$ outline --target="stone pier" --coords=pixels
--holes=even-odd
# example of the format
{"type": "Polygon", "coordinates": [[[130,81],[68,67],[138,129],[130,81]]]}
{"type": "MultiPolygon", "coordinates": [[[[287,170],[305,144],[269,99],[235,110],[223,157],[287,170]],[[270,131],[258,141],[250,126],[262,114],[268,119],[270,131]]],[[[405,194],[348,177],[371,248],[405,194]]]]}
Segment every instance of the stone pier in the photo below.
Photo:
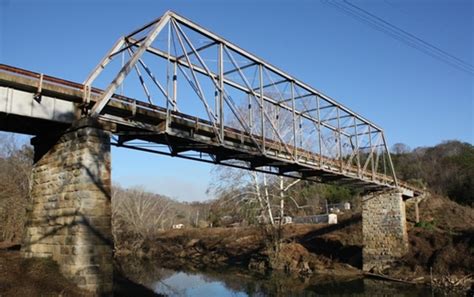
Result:
{"type": "Polygon", "coordinates": [[[405,202],[403,201],[402,194],[397,192],[391,192],[387,193],[375,193],[362,198],[363,248],[363,270],[368,271],[381,269],[388,264],[401,257],[408,251],[408,238],[406,224],[405,202]]]}
{"type": "Polygon", "coordinates": [[[59,264],[61,272],[80,287],[101,295],[108,295],[112,293],[113,277],[113,242],[111,234],[111,201],[110,134],[90,123],[80,121],[64,132],[38,136],[32,139],[35,150],[35,162],[32,175],[31,196],[32,201],[22,251],[25,257],[50,257],[59,264]]]}

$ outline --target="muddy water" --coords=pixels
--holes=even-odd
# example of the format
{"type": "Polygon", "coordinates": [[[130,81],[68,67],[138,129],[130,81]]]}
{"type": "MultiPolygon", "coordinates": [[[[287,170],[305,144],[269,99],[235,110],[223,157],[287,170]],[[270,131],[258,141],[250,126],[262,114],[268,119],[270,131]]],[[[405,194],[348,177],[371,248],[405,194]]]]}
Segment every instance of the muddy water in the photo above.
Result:
{"type": "Polygon", "coordinates": [[[251,296],[442,296],[434,293],[428,288],[362,278],[345,278],[321,275],[303,278],[282,273],[262,274],[256,273],[243,268],[232,267],[222,268],[193,268],[177,265],[173,269],[161,267],[159,261],[142,261],[134,259],[122,259],[120,263],[121,269],[127,278],[146,287],[159,295],[172,296],[234,296],[238,297],[251,296]]]}

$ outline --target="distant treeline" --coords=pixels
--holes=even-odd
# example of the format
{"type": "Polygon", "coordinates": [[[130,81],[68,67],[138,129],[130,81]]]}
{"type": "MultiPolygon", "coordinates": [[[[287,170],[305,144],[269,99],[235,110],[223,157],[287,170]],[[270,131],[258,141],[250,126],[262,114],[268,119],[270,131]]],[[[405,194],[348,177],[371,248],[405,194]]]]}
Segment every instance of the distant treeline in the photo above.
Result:
{"type": "Polygon", "coordinates": [[[398,143],[392,147],[392,157],[398,178],[420,186],[425,186],[430,190],[436,193],[447,197],[461,204],[474,206],[474,145],[457,141],[446,141],[433,147],[419,147],[412,150],[406,145],[398,143]]]}

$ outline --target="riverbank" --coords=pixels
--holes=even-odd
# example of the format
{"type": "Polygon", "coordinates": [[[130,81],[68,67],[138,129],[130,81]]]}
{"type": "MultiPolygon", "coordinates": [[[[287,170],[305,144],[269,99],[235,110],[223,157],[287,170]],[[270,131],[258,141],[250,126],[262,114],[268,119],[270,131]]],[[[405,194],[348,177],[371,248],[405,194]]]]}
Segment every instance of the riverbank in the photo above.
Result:
{"type": "MultiPolygon", "coordinates": [[[[151,238],[143,238],[132,232],[123,231],[116,233],[116,252],[120,257],[132,254],[159,260],[163,265],[178,269],[186,266],[201,267],[213,267],[239,265],[255,271],[281,271],[302,276],[317,274],[324,274],[361,276],[362,250],[361,215],[356,213],[340,215],[338,225],[286,225],[276,230],[260,227],[232,228],[208,228],[160,231],[151,238]]],[[[392,265],[374,273],[390,278],[411,283],[421,283],[438,285],[448,290],[466,290],[470,285],[474,271],[474,249],[474,214],[472,208],[461,206],[443,197],[431,197],[420,203],[421,223],[414,224],[414,210],[412,206],[407,206],[408,230],[410,250],[407,255],[392,265]]]]}
{"type": "Polygon", "coordinates": [[[132,278],[134,282],[139,283],[154,290],[159,293],[170,296],[217,296],[221,297],[242,296],[303,296],[307,297],[326,296],[404,296],[416,297],[433,295],[430,288],[422,285],[415,286],[406,284],[353,276],[345,276],[313,274],[305,277],[280,271],[274,271],[267,273],[261,273],[237,266],[223,266],[218,268],[183,266],[176,268],[165,267],[156,259],[147,259],[130,256],[120,258],[121,269],[132,278]]]}
{"type": "Polygon", "coordinates": [[[361,246],[359,242],[360,232],[357,227],[361,219],[360,215],[348,215],[337,225],[287,225],[275,230],[269,227],[217,228],[171,230],[157,233],[153,239],[143,239],[139,235],[129,232],[119,233],[116,242],[116,254],[120,256],[134,254],[150,258],[157,258],[164,263],[169,262],[175,263],[182,261],[197,267],[231,265],[243,266],[256,271],[279,270],[300,274],[310,274],[316,271],[323,272],[344,274],[361,274],[358,269],[361,265],[361,246]],[[276,237],[279,244],[274,244],[276,237]]]}

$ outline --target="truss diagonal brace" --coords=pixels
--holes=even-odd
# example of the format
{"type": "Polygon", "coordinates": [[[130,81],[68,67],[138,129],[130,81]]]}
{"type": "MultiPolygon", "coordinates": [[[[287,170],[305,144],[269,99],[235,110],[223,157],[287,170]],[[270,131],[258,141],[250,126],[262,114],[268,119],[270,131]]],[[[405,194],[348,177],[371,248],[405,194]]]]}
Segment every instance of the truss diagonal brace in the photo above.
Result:
{"type": "Polygon", "coordinates": [[[94,69],[89,75],[87,79],[82,84],[90,87],[92,83],[102,71],[111,60],[112,59],[111,57],[117,53],[124,44],[126,40],[122,37],[116,42],[112,48],[96,67],[94,69]]]}
{"type": "Polygon", "coordinates": [[[166,12],[162,18],[156,23],[144,41],[139,48],[133,55],[130,59],[122,68],[115,78],[110,84],[92,108],[90,113],[90,117],[98,117],[102,110],[106,105],[116,90],[123,82],[125,78],[128,74],[133,68],[144,53],[156,38],[161,31],[171,18],[171,12],[166,12]]]}

